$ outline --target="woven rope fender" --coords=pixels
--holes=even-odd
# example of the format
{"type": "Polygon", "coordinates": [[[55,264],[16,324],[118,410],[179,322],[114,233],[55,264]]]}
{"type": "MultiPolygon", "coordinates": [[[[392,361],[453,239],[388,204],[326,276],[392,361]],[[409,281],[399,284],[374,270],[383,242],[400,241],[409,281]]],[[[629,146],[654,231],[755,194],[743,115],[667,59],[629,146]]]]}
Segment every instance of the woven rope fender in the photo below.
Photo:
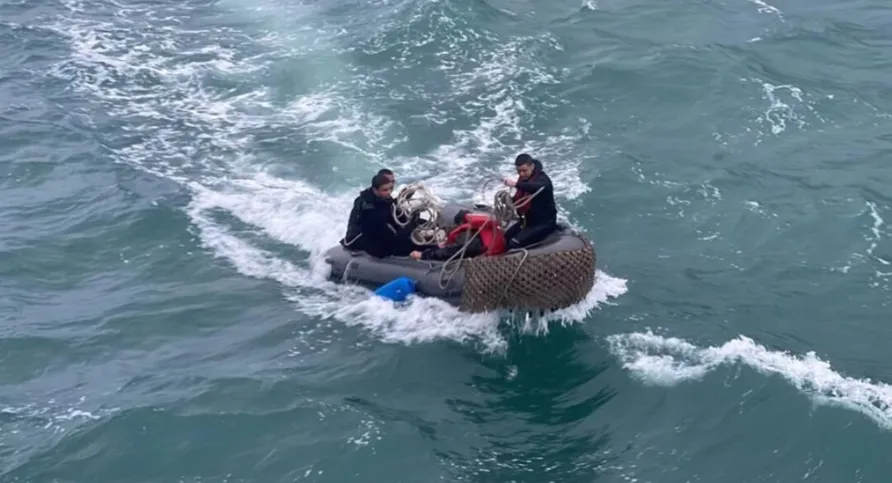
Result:
{"type": "Polygon", "coordinates": [[[583,300],[594,286],[595,276],[596,255],[592,243],[583,237],[578,237],[584,241],[584,247],[576,250],[537,254],[529,253],[525,260],[522,253],[496,257],[476,257],[464,260],[465,280],[460,309],[467,312],[483,312],[501,309],[538,310],[555,310],[571,306],[583,300]]]}

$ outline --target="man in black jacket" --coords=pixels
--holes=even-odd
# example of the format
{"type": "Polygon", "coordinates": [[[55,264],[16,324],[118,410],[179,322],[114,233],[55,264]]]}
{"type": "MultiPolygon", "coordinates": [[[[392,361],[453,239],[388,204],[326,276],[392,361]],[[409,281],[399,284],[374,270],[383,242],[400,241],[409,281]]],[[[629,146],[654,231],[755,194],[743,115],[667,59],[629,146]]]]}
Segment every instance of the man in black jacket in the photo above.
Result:
{"type": "Polygon", "coordinates": [[[513,198],[520,220],[507,229],[505,236],[508,250],[529,246],[542,241],[557,230],[557,211],[554,195],[552,182],[543,169],[541,162],[533,158],[528,154],[524,153],[517,156],[515,160],[515,165],[518,175],[518,180],[505,179],[503,183],[507,186],[517,188],[513,198]]]}
{"type": "Polygon", "coordinates": [[[353,250],[362,250],[370,255],[381,258],[389,256],[406,256],[414,250],[428,248],[415,245],[411,240],[411,232],[417,224],[417,219],[402,228],[396,224],[393,218],[393,208],[395,201],[391,196],[394,185],[387,173],[376,174],[372,181],[372,186],[362,191],[355,202],[355,214],[351,212],[352,232],[348,227],[348,238],[342,241],[343,245],[353,250]]]}
{"type": "MultiPolygon", "coordinates": [[[[345,237],[340,240],[341,245],[354,250],[363,250],[363,246],[362,237],[358,236],[362,233],[360,224],[363,200],[374,200],[374,196],[372,192],[373,188],[369,187],[361,191],[359,195],[354,200],[353,205],[348,218],[348,222],[345,237]]],[[[377,171],[376,176],[384,176],[391,183],[395,183],[395,177],[393,171],[385,168],[377,171]]]]}

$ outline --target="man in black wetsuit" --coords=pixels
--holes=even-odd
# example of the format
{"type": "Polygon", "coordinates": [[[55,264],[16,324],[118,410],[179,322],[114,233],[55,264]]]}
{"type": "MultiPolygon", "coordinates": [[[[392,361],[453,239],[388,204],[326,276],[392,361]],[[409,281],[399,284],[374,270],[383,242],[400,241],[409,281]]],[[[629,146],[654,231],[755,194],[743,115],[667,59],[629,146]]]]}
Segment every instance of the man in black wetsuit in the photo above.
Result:
{"type": "MultiPolygon", "coordinates": [[[[364,199],[372,199],[372,188],[370,187],[362,191],[354,200],[353,205],[348,218],[348,223],[345,237],[340,240],[341,245],[356,250],[363,250],[361,238],[359,236],[362,232],[360,226],[360,217],[362,209],[361,207],[364,199]]],[[[392,170],[384,168],[377,172],[375,176],[382,176],[389,180],[390,183],[395,184],[395,176],[392,170]]]]}
{"type": "Polygon", "coordinates": [[[504,185],[517,189],[512,199],[515,203],[520,220],[506,230],[505,236],[508,250],[529,246],[542,241],[557,230],[557,211],[554,195],[552,182],[544,170],[541,162],[533,158],[528,154],[524,153],[517,156],[515,160],[515,165],[518,175],[518,180],[504,179],[504,185]],[[529,196],[533,197],[527,201],[523,201],[529,196]]]}
{"type": "Polygon", "coordinates": [[[397,225],[393,218],[393,208],[395,200],[391,197],[394,185],[389,176],[383,173],[377,175],[373,178],[371,187],[363,190],[357,198],[355,216],[351,213],[354,223],[354,232],[347,231],[349,235],[353,235],[352,243],[345,243],[342,239],[342,244],[353,250],[363,250],[370,255],[381,258],[389,256],[406,256],[414,250],[424,249],[428,247],[415,245],[411,240],[411,232],[417,224],[417,220],[413,220],[404,227],[397,225]]]}

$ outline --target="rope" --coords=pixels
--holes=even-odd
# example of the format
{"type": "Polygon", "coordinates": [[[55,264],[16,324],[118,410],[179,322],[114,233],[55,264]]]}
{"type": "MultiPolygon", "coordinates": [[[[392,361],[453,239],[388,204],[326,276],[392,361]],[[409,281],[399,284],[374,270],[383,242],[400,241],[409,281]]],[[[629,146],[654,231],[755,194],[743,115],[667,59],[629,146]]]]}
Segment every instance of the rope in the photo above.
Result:
{"type": "MultiPolygon", "coordinates": [[[[443,290],[449,285],[458,271],[464,258],[464,256],[470,243],[482,232],[485,226],[481,226],[463,245],[461,249],[444,262],[439,275],[438,280],[439,287],[443,290]],[[458,256],[458,262],[454,269],[448,269],[449,263],[456,259],[458,256]],[[449,272],[448,280],[444,285],[443,280],[444,274],[449,272]]],[[[492,223],[491,227],[494,236],[496,233],[496,225],[492,223]]],[[[485,246],[483,250],[487,250],[485,246]]]]}
{"type": "MultiPolygon", "coordinates": [[[[395,223],[404,228],[415,218],[424,213],[428,213],[428,219],[419,224],[410,235],[412,241],[418,245],[435,245],[444,239],[444,232],[438,228],[438,222],[444,205],[422,183],[415,183],[404,188],[399,194],[393,206],[393,216],[395,223]]],[[[506,228],[511,221],[519,218],[517,210],[527,205],[544,190],[544,187],[531,194],[525,195],[515,202],[509,188],[495,192],[492,210],[492,214],[502,228],[506,228]]],[[[468,245],[486,228],[482,225],[463,245],[460,250],[447,259],[441,268],[438,278],[439,287],[444,290],[451,283],[464,261],[468,245]]],[[[515,278],[529,254],[526,248],[522,250],[524,254],[515,272],[503,293],[502,298],[508,293],[515,278]]],[[[480,187],[484,190],[492,182],[501,180],[490,178],[480,187]]],[[[491,228],[495,237],[497,228],[494,223],[491,228]]]]}
{"type": "Polygon", "coordinates": [[[393,206],[392,211],[394,222],[402,228],[404,228],[417,218],[423,221],[410,233],[411,240],[418,245],[430,245],[438,243],[442,237],[441,232],[438,228],[438,223],[443,207],[442,202],[421,183],[416,183],[407,186],[400,191],[393,206]],[[420,214],[428,214],[428,219],[421,218],[420,214]],[[422,196],[414,196],[418,194],[422,196]]]}
{"type": "Polygon", "coordinates": [[[502,294],[496,302],[496,306],[500,305],[507,295],[516,277],[529,255],[528,249],[522,248],[523,256],[520,261],[511,278],[505,286],[505,288],[502,294]]]}
{"type": "MultiPolygon", "coordinates": [[[[497,191],[494,196],[492,208],[492,214],[499,222],[504,229],[513,221],[520,218],[517,212],[518,209],[523,207],[530,203],[533,199],[543,191],[544,187],[531,194],[524,195],[515,203],[510,192],[510,188],[497,191]]],[[[481,185],[480,192],[485,199],[485,192],[491,183],[501,183],[503,179],[494,173],[496,176],[488,179],[481,185]]]]}
{"type": "Polygon", "coordinates": [[[517,210],[527,205],[538,195],[544,190],[544,186],[531,194],[524,195],[515,203],[509,190],[500,190],[494,195],[493,212],[494,216],[505,226],[514,220],[519,218],[517,210]]]}
{"type": "MultiPolygon", "coordinates": [[[[492,215],[504,229],[512,221],[519,218],[516,210],[528,204],[545,189],[543,187],[533,193],[522,197],[515,203],[509,189],[498,190],[494,197],[492,215]]],[[[460,250],[446,261],[442,267],[438,281],[440,288],[445,290],[461,267],[468,246],[473,239],[477,237],[484,228],[482,225],[464,244],[460,250]],[[457,257],[459,258],[454,268],[449,269],[449,264],[457,257]],[[448,280],[444,285],[443,281],[443,275],[448,272],[448,280]]],[[[508,292],[514,279],[522,266],[528,255],[527,249],[523,249],[524,255],[514,275],[505,289],[503,296],[508,292]]],[[[485,191],[485,187],[491,182],[497,180],[491,179],[483,183],[481,191],[485,191]]],[[[493,236],[496,236],[496,225],[492,224],[493,236]]]]}
{"type": "MultiPolygon", "coordinates": [[[[544,186],[533,193],[524,195],[515,203],[512,196],[509,194],[510,190],[501,190],[495,193],[493,211],[496,218],[503,222],[505,226],[513,220],[519,218],[517,210],[531,203],[533,199],[541,193],[545,188],[544,186]]],[[[501,304],[511,288],[517,275],[523,266],[529,255],[528,247],[522,248],[523,256],[518,265],[511,278],[506,285],[502,294],[496,304],[501,304]]]]}
{"type": "Polygon", "coordinates": [[[346,242],[346,237],[342,238],[345,247],[349,247],[354,243],[361,237],[363,233],[359,233],[358,235],[348,242],[347,240],[346,242]]]}

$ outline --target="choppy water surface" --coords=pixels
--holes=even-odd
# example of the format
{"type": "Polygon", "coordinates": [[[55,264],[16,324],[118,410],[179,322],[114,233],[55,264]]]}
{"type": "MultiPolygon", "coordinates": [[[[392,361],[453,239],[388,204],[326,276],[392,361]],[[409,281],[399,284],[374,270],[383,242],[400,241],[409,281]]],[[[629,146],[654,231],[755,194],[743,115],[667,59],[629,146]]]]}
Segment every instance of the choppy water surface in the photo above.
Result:
{"type": "Polygon", "coordinates": [[[0,2],[0,120],[2,303],[0,307],[0,482],[240,481],[709,482],[883,482],[891,468],[886,452],[892,439],[892,373],[887,349],[892,256],[889,183],[892,10],[883,3],[732,0],[687,3],[560,0],[552,3],[389,0],[329,3],[127,0],[0,2]],[[481,199],[484,181],[511,172],[510,159],[525,150],[542,160],[556,184],[562,217],[595,240],[598,252],[597,285],[584,303],[541,320],[463,314],[433,299],[396,308],[363,290],[327,282],[320,254],[342,236],[351,200],[381,166],[394,169],[401,183],[422,181],[446,199],[481,199]]]}

